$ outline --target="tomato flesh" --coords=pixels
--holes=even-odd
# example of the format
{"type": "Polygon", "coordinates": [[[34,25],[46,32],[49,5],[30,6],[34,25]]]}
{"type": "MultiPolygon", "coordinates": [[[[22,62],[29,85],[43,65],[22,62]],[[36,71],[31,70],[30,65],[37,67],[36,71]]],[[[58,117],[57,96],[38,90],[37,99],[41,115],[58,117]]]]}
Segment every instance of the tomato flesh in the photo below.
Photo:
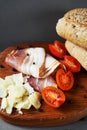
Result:
{"type": "Polygon", "coordinates": [[[65,101],[65,96],[63,92],[59,89],[51,86],[47,87],[42,90],[42,96],[45,102],[50,106],[56,108],[60,107],[65,101]]]}
{"type": "Polygon", "coordinates": [[[64,44],[57,40],[55,40],[53,44],[49,44],[48,46],[50,51],[52,55],[58,58],[63,58],[64,56],[65,54],[66,56],[67,51],[64,44]]]}
{"type": "Polygon", "coordinates": [[[59,69],[56,74],[56,80],[58,87],[65,91],[67,91],[71,89],[73,87],[74,83],[74,77],[71,71],[69,71],[65,72],[63,69],[59,69]]]}
{"type": "Polygon", "coordinates": [[[66,55],[65,54],[64,59],[62,63],[66,64],[65,65],[68,69],[69,70],[72,72],[79,72],[81,69],[81,64],[77,61],[78,60],[73,57],[68,55],[66,55]]]}

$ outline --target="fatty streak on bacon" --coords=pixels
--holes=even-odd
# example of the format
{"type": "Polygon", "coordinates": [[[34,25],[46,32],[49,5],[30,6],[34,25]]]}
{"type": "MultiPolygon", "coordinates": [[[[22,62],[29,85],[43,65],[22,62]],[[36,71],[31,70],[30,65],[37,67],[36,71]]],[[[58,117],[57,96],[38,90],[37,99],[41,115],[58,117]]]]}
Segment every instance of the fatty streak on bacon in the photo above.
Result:
{"type": "Polygon", "coordinates": [[[14,68],[20,72],[21,72],[28,75],[38,78],[44,78],[48,76],[57,68],[60,63],[60,62],[48,54],[46,54],[45,49],[41,47],[36,47],[34,48],[30,48],[19,50],[14,50],[6,56],[5,62],[10,66],[14,68]]]}
{"type": "Polygon", "coordinates": [[[28,78],[28,81],[31,87],[32,87],[39,92],[41,92],[43,88],[47,87],[48,86],[53,86],[57,88],[57,85],[55,81],[52,77],[53,76],[49,76],[46,78],[35,78],[31,76],[31,77],[28,78]]]}

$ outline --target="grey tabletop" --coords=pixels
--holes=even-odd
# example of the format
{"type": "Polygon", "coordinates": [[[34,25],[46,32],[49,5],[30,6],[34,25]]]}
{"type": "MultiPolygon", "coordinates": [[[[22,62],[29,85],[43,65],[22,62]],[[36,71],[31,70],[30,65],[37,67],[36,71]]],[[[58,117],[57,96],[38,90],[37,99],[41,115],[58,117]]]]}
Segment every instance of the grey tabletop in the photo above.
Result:
{"type": "Polygon", "coordinates": [[[53,129],[58,130],[87,130],[87,117],[86,117],[84,118],[83,118],[80,120],[71,124],[66,125],[62,126],[52,127],[40,127],[42,128],[38,127],[36,128],[34,127],[29,127],[15,126],[7,123],[1,120],[0,121],[0,130],[55,130],[53,129]]]}
{"type": "MultiPolygon", "coordinates": [[[[27,41],[31,42],[42,41],[51,42],[55,40],[56,39],[62,40],[56,33],[55,27],[58,19],[62,17],[66,11],[76,8],[83,7],[87,7],[87,0],[36,0],[38,1],[32,0],[13,0],[15,1],[9,0],[0,0],[0,50],[2,51],[7,47],[14,44],[19,43],[25,42],[27,41]]],[[[55,130],[79,130],[86,130],[87,122],[87,118],[85,118],[81,120],[65,126],[58,127],[52,127],[38,128],[34,128],[15,126],[7,123],[2,120],[0,120],[0,130],[27,130],[31,129],[32,130],[41,129],[45,130],[45,129],[49,130],[53,130],[55,128],[55,130]]]]}

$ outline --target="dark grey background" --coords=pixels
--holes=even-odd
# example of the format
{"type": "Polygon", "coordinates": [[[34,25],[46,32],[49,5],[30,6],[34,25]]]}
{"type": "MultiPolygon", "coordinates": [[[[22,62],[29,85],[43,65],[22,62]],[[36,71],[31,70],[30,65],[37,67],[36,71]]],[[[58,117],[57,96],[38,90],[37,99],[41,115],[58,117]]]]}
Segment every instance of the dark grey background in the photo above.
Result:
{"type": "Polygon", "coordinates": [[[55,41],[53,40],[58,39],[60,40],[61,38],[56,34],[55,27],[58,19],[63,16],[65,12],[74,8],[81,7],[87,7],[87,0],[0,0],[0,49],[2,50],[6,48],[7,46],[27,41],[33,42],[38,41],[55,41]]]}
{"type": "MultiPolygon", "coordinates": [[[[56,39],[62,40],[56,33],[55,27],[58,19],[62,17],[66,11],[76,8],[83,7],[87,7],[87,0],[0,0],[0,48],[1,52],[3,50],[10,45],[28,41],[31,42],[42,41],[51,42],[55,40],[56,39]]],[[[85,117],[85,120],[82,120],[78,121],[75,123],[68,125],[60,127],[54,127],[42,128],[44,130],[48,129],[49,130],[54,130],[54,128],[59,130],[86,130],[87,123],[87,119],[85,117]]],[[[24,127],[14,126],[4,122],[5,121],[0,120],[0,130],[34,130],[36,129],[41,130],[41,128],[28,128],[24,127]]]]}

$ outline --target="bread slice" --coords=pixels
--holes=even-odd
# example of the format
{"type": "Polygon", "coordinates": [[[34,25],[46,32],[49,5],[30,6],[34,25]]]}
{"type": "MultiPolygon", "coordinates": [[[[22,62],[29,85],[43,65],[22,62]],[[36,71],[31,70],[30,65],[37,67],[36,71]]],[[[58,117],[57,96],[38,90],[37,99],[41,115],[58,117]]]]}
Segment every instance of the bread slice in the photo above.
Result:
{"type": "Polygon", "coordinates": [[[68,12],[60,19],[58,21],[56,25],[56,31],[58,35],[68,40],[69,41],[70,41],[85,48],[87,48],[87,8],[76,8],[78,9],[74,9],[68,12]]]}
{"type": "Polygon", "coordinates": [[[87,50],[69,41],[66,41],[65,44],[66,48],[70,54],[71,55],[77,59],[85,70],[87,70],[87,50]]]}

